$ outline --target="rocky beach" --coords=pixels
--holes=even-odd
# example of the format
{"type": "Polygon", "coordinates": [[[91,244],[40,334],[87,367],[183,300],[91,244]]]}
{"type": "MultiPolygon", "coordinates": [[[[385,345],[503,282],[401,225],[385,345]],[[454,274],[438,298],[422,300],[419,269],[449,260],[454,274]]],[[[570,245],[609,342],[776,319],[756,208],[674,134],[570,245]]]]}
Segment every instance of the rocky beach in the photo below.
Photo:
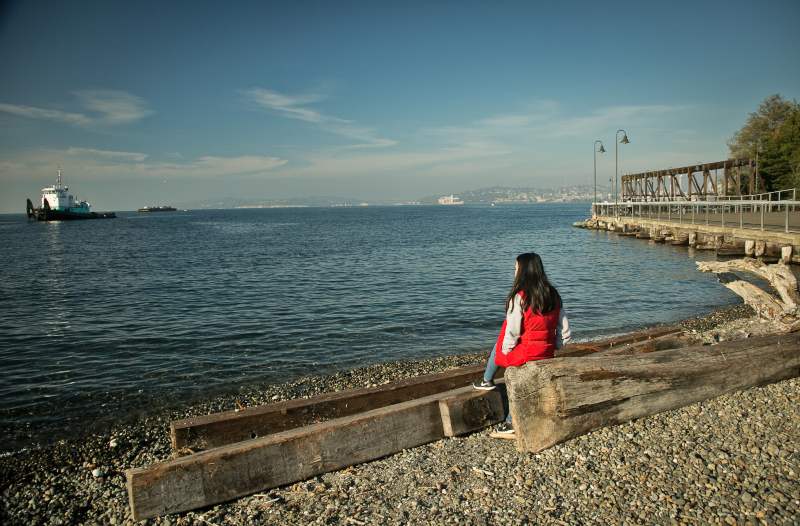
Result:
{"type": "MultiPolygon", "coordinates": [[[[404,451],[396,455],[206,509],[148,520],[147,524],[187,524],[210,525],[267,523],[286,524],[515,524],[538,523],[567,524],[795,524],[800,510],[800,413],[796,401],[800,395],[800,378],[728,395],[585,435],[537,454],[517,453],[513,442],[489,438],[490,429],[404,451]]],[[[179,410],[165,411],[113,426],[109,431],[63,441],[43,448],[7,454],[0,458],[0,520],[5,524],[131,524],[124,473],[128,469],[170,458],[169,420],[234,408],[237,404],[254,405],[385,383],[454,367],[483,363],[484,354],[464,354],[428,360],[385,363],[327,376],[312,376],[281,385],[254,386],[235,395],[223,396],[179,410]]],[[[753,317],[751,308],[741,305],[682,322],[683,330],[709,343],[744,338],[770,330],[768,324],[753,317]]]]}

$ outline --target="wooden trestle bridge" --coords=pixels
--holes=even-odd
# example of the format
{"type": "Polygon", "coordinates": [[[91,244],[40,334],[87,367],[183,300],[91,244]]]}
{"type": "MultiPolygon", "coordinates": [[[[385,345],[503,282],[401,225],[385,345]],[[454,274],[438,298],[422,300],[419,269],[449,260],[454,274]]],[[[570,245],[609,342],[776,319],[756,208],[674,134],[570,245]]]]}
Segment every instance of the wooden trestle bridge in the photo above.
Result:
{"type": "Polygon", "coordinates": [[[592,209],[592,217],[618,223],[623,218],[629,218],[627,222],[633,224],[633,218],[645,219],[651,227],[654,223],[669,225],[673,223],[682,227],[714,226],[720,229],[757,230],[763,232],[771,231],[792,234],[800,233],[800,203],[797,199],[797,188],[763,193],[764,183],[758,172],[757,163],[751,159],[730,159],[722,161],[625,175],[621,177],[621,196],[619,200],[594,203],[592,209]]]}
{"type": "Polygon", "coordinates": [[[624,175],[621,178],[622,201],[636,201],[702,200],[747,195],[755,195],[764,188],[763,179],[759,176],[756,162],[751,159],[730,159],[717,162],[624,175]]]}

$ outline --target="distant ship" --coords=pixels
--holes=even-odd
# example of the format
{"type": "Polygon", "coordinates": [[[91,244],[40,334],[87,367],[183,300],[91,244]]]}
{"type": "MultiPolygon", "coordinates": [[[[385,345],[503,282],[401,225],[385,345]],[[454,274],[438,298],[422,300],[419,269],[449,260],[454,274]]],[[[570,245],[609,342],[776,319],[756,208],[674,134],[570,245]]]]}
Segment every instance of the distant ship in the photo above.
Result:
{"type": "Polygon", "coordinates": [[[176,208],[169,206],[147,206],[139,209],[138,208],[138,212],[169,212],[176,211],[176,208]]]}
{"type": "Polygon", "coordinates": [[[116,217],[114,212],[92,212],[90,203],[83,201],[77,201],[74,196],[68,193],[68,187],[63,185],[61,168],[57,172],[57,184],[42,189],[40,208],[35,208],[31,200],[27,198],[27,215],[29,219],[34,218],[39,221],[51,221],[110,218],[116,217]]]}
{"type": "Polygon", "coordinates": [[[440,197],[438,200],[438,204],[443,205],[463,205],[464,201],[458,197],[452,195],[440,197]]]}

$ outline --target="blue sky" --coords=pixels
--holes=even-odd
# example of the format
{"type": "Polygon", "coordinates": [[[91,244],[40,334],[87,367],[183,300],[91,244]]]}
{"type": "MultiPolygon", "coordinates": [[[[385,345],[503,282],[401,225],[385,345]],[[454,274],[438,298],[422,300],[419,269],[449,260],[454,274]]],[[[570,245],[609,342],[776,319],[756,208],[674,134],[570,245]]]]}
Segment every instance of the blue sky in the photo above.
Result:
{"type": "Polygon", "coordinates": [[[599,180],[614,174],[613,136],[617,128],[627,129],[632,144],[620,147],[621,173],[723,159],[728,155],[725,142],[765,97],[773,93],[800,99],[800,2],[568,2],[388,2],[38,2],[4,2],[0,16],[0,211],[20,211],[26,196],[35,197],[61,164],[72,188],[100,209],[129,209],[146,204],[210,199],[216,196],[270,198],[323,195],[399,200],[493,185],[542,186],[592,182],[592,141],[603,139],[609,153],[598,159],[599,180]]]}

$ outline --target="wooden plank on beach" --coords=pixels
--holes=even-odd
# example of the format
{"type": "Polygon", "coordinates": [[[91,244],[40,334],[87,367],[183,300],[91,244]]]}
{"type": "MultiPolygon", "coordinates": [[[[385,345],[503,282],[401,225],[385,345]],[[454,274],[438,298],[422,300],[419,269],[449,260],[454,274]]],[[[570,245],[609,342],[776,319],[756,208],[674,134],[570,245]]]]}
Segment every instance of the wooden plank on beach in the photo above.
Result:
{"type": "MultiPolygon", "coordinates": [[[[299,399],[194,417],[170,422],[172,447],[176,451],[187,449],[198,451],[251,439],[317,422],[370,410],[445,391],[469,384],[483,373],[484,365],[457,368],[439,373],[416,377],[375,387],[329,393],[307,399],[299,399]]],[[[618,346],[652,339],[680,332],[680,326],[666,326],[649,329],[594,342],[571,344],[557,353],[557,357],[589,355],[618,346]]]]}
{"type": "Polygon", "coordinates": [[[690,334],[679,333],[677,334],[670,334],[633,343],[615,346],[602,352],[603,356],[620,355],[628,355],[640,353],[647,353],[667,350],[684,348],[701,343],[700,338],[690,334]]]}
{"type": "Polygon", "coordinates": [[[671,325],[648,329],[597,341],[582,343],[573,343],[569,344],[563,349],[556,351],[556,357],[574,357],[590,355],[622,345],[645,341],[669,335],[673,335],[682,332],[682,328],[677,325],[671,325]]]}
{"type": "Polygon", "coordinates": [[[197,451],[255,438],[325,420],[354,414],[462,387],[481,377],[486,365],[478,365],[458,368],[438,373],[425,375],[375,387],[335,392],[306,399],[297,399],[265,405],[189,418],[171,422],[171,437],[173,449],[177,451],[187,448],[197,451]]]}
{"type": "Polygon", "coordinates": [[[519,450],[536,452],[599,428],[673,409],[731,392],[800,376],[800,333],[760,337],[708,346],[694,346],[682,349],[618,356],[600,354],[581,358],[560,358],[533,362],[506,370],[506,381],[519,450]]]}
{"type": "MultiPolygon", "coordinates": [[[[469,383],[483,372],[483,365],[459,368],[374,387],[329,393],[307,399],[291,400],[265,405],[178,420],[171,423],[171,437],[174,450],[179,451],[185,448],[197,451],[255,438],[332,418],[345,416],[449,390],[469,383]]],[[[680,326],[668,326],[650,329],[595,342],[571,344],[556,356],[581,356],[635,342],[645,341],[680,332],[680,326]]]]}
{"type": "Polygon", "coordinates": [[[299,481],[327,472],[383,457],[445,437],[445,425],[460,432],[478,429],[499,422],[503,417],[500,395],[497,391],[475,391],[470,386],[300,428],[285,431],[261,438],[233,444],[126,472],[129,500],[133,519],[138,520],[202,507],[299,481]],[[442,403],[449,409],[443,423],[442,403]],[[487,404],[478,403],[483,398],[488,400],[487,404]]]}

